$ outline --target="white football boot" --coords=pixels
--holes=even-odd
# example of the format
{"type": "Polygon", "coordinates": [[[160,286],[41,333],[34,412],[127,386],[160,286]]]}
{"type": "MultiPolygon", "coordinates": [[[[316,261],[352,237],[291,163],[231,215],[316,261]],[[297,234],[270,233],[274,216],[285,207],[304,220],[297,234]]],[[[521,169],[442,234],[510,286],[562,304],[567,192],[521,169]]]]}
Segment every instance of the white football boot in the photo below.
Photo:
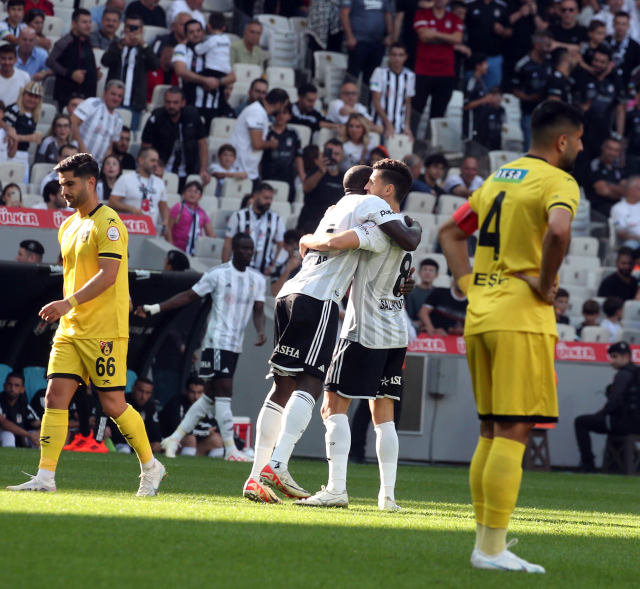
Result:
{"type": "Polygon", "coordinates": [[[504,551],[492,556],[487,555],[477,548],[472,552],[471,563],[474,568],[485,569],[509,571],[515,571],[531,573],[545,573],[546,571],[542,566],[530,563],[514,554],[508,549],[519,542],[517,539],[513,539],[508,542],[504,551]]]}
{"type": "Polygon", "coordinates": [[[56,490],[55,482],[52,484],[48,484],[38,479],[36,475],[31,475],[23,471],[23,473],[31,478],[31,480],[20,485],[12,486],[7,486],[7,490],[12,491],[26,491],[49,492],[55,492],[56,490]]]}
{"type": "Polygon", "coordinates": [[[348,495],[346,491],[343,493],[336,493],[328,491],[325,486],[322,486],[322,490],[314,495],[310,497],[294,501],[294,504],[299,505],[330,508],[331,507],[348,508],[349,504],[348,495]]]}
{"type": "Polygon", "coordinates": [[[385,511],[402,511],[403,509],[393,500],[389,497],[384,497],[383,500],[378,499],[378,506],[380,510],[385,511]]]}
{"type": "Polygon", "coordinates": [[[224,460],[228,461],[241,462],[253,462],[253,458],[247,455],[243,452],[234,447],[230,452],[225,449],[225,453],[224,460]]]}
{"type": "Polygon", "coordinates": [[[165,451],[165,456],[168,458],[175,458],[177,454],[179,447],[179,443],[172,438],[168,437],[161,441],[161,446],[165,451]]]}
{"type": "Polygon", "coordinates": [[[160,484],[167,475],[165,467],[155,458],[155,462],[151,469],[143,471],[139,478],[141,479],[139,489],[136,495],[137,497],[146,496],[152,497],[157,495],[160,484]]]}
{"type": "Polygon", "coordinates": [[[249,478],[245,484],[243,490],[243,497],[250,500],[258,503],[273,504],[281,504],[282,502],[269,486],[253,479],[249,478]]]}
{"type": "Polygon", "coordinates": [[[260,478],[262,482],[281,492],[290,498],[299,499],[310,497],[311,494],[295,482],[287,468],[283,466],[280,462],[274,461],[270,461],[261,472],[260,478]]]}

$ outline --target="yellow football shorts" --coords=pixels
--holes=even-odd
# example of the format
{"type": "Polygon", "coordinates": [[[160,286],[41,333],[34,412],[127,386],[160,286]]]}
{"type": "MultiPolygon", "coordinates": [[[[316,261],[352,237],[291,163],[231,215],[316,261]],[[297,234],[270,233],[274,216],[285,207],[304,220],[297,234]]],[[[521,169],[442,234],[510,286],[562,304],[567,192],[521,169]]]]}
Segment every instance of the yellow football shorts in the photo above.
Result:
{"type": "Polygon", "coordinates": [[[556,335],[510,331],[493,331],[466,337],[466,349],[478,413],[480,420],[493,420],[497,422],[526,422],[543,423],[558,422],[558,407],[554,363],[555,344],[557,339],[556,335]]]}
{"type": "Polygon", "coordinates": [[[78,339],[56,334],[53,341],[47,372],[47,378],[73,378],[81,382],[88,383],[90,378],[94,387],[101,391],[123,390],[126,385],[128,338],[116,338],[104,340],[98,339],[78,339]]]}

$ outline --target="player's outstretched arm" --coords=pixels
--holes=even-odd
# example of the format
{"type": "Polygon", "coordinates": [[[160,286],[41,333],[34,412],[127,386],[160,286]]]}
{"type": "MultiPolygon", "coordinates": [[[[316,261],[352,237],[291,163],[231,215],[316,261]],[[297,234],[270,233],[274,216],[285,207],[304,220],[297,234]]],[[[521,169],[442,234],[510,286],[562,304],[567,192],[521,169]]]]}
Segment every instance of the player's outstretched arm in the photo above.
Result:
{"type": "Polygon", "coordinates": [[[389,221],[380,225],[379,228],[384,233],[401,248],[406,251],[415,251],[418,247],[420,243],[422,234],[422,228],[416,220],[405,215],[405,223],[398,221],[389,221]]]}
{"type": "Polygon", "coordinates": [[[147,314],[152,315],[162,312],[164,312],[183,307],[200,298],[198,294],[191,289],[188,289],[159,304],[147,305],[138,306],[135,312],[135,315],[146,318],[147,314]]]}
{"type": "Polygon", "coordinates": [[[348,230],[344,232],[335,234],[326,234],[318,236],[314,234],[310,234],[303,236],[299,243],[300,253],[303,258],[306,254],[307,250],[311,249],[321,251],[356,249],[360,247],[360,238],[354,230],[348,230]]]}
{"type": "Polygon", "coordinates": [[[264,302],[260,301],[255,301],[253,307],[253,322],[257,332],[258,339],[255,345],[257,346],[261,346],[265,343],[267,339],[265,333],[265,323],[264,302]]]}
{"type": "Polygon", "coordinates": [[[467,240],[470,234],[459,225],[459,221],[452,217],[440,228],[438,238],[449,267],[459,288],[466,294],[472,271],[468,251],[467,240]]]}

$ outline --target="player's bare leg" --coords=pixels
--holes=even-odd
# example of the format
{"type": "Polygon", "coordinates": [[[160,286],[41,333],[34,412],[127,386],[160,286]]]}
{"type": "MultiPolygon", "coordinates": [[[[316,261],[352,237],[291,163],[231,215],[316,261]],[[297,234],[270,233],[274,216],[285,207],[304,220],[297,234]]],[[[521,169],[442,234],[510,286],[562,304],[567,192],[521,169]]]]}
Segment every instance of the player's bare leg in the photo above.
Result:
{"type": "Polygon", "coordinates": [[[402,509],[395,503],[395,487],[397,472],[399,449],[399,442],[394,420],[394,400],[389,398],[381,398],[374,400],[370,400],[370,407],[376,435],[376,449],[379,465],[381,483],[378,498],[378,505],[381,510],[390,511],[398,511],[402,509]]]}

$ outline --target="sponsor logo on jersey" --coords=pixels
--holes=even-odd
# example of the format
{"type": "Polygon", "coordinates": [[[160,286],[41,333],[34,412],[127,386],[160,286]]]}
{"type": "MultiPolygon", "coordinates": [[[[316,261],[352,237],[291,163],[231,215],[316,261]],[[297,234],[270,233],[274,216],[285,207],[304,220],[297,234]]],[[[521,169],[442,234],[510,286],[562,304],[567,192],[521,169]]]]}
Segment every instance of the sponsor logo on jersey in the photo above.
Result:
{"type": "MultiPolygon", "coordinates": [[[[107,231],[107,236],[109,240],[113,241],[117,241],[120,237],[120,233],[117,227],[110,227],[107,231]]],[[[87,236],[88,238],[88,233],[87,236]]]]}
{"type": "Polygon", "coordinates": [[[388,300],[382,299],[379,305],[379,309],[383,311],[401,311],[404,307],[404,299],[394,300],[388,300]]]}
{"type": "Polygon", "coordinates": [[[474,274],[474,285],[482,287],[492,287],[496,285],[500,285],[505,282],[506,282],[510,279],[503,276],[502,269],[500,272],[488,274],[489,273],[481,273],[479,272],[474,274]]]}
{"type": "Polygon", "coordinates": [[[108,356],[111,354],[113,347],[113,341],[108,342],[100,341],[100,348],[103,354],[103,355],[108,356]]]}
{"type": "Polygon", "coordinates": [[[497,181],[511,183],[521,183],[528,173],[528,170],[520,169],[505,168],[501,168],[496,172],[494,176],[493,181],[497,181]]]}
{"type": "Polygon", "coordinates": [[[300,357],[299,352],[299,350],[291,347],[281,345],[277,345],[275,349],[275,353],[280,353],[294,358],[298,358],[300,357]]]}
{"type": "Polygon", "coordinates": [[[90,234],[90,230],[83,232],[81,236],[81,241],[82,243],[86,243],[88,239],[90,234]]]}
{"type": "Polygon", "coordinates": [[[380,212],[380,216],[383,217],[386,215],[393,215],[397,214],[393,211],[389,209],[385,210],[381,210],[380,212]]]}

